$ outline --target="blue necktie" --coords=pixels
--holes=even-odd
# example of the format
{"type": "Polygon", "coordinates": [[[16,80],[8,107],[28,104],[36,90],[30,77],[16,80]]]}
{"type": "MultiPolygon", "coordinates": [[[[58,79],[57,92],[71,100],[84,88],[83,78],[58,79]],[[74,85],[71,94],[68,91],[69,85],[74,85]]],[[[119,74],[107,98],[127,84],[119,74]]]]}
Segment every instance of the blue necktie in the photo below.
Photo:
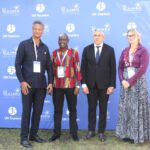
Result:
{"type": "Polygon", "coordinates": [[[96,46],[97,50],[96,55],[96,63],[100,62],[99,61],[99,50],[100,46],[96,46]]]}

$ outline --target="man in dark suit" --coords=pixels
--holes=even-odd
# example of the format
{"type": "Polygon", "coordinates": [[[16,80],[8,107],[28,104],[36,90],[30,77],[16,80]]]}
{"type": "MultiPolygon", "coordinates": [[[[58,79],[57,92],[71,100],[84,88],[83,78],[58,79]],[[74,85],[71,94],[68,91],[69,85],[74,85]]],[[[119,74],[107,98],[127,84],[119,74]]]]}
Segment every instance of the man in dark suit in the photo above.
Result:
{"type": "Polygon", "coordinates": [[[87,94],[88,102],[88,129],[89,131],[85,138],[89,139],[95,136],[96,118],[96,112],[97,102],[99,102],[99,117],[98,128],[99,138],[102,142],[106,140],[104,133],[106,127],[107,109],[107,105],[108,99],[110,94],[112,94],[116,85],[116,64],[114,50],[112,47],[104,43],[104,32],[98,29],[96,29],[93,34],[93,37],[94,43],[85,47],[83,52],[82,59],[81,67],[82,79],[82,88],[84,93],[87,94]]]}
{"type": "Polygon", "coordinates": [[[34,141],[39,143],[43,143],[44,141],[43,139],[39,137],[37,133],[39,128],[40,117],[42,112],[44,101],[46,94],[46,87],[49,93],[53,92],[52,91],[52,66],[49,51],[47,46],[41,41],[41,37],[44,30],[44,26],[42,22],[38,21],[34,21],[32,26],[32,30],[33,34],[31,38],[24,41],[20,43],[17,52],[15,63],[16,73],[19,81],[21,85],[22,103],[22,108],[21,131],[21,139],[20,144],[25,147],[30,148],[32,147],[31,143],[27,140],[29,135],[29,140],[34,141]],[[48,77],[48,87],[46,82],[45,71],[47,71],[48,77]],[[29,129],[31,112],[32,112],[31,125],[31,129],[29,129]]]}

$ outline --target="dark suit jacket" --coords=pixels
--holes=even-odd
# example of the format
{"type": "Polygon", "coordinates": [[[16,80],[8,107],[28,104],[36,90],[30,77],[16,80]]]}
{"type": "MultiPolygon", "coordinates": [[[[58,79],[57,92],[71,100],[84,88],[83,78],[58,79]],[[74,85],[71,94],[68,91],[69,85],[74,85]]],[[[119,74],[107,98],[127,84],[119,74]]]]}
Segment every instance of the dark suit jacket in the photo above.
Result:
{"type": "Polygon", "coordinates": [[[81,70],[82,76],[82,84],[87,84],[88,88],[92,88],[96,85],[95,84],[97,85],[99,89],[105,89],[111,86],[115,88],[116,86],[116,62],[115,58],[114,49],[110,46],[104,43],[102,49],[98,64],[96,64],[94,48],[94,44],[89,45],[86,47],[84,49],[82,56],[81,70]]]}
{"type": "Polygon", "coordinates": [[[52,65],[48,48],[42,41],[37,49],[38,50],[38,54],[37,61],[39,61],[41,64],[41,72],[39,73],[34,73],[33,70],[33,61],[36,61],[34,48],[34,44],[32,38],[29,39],[24,41],[20,43],[17,51],[15,63],[16,73],[17,76],[19,81],[21,82],[25,81],[29,83],[32,88],[46,88],[47,85],[46,80],[45,72],[47,71],[48,77],[48,83],[52,83],[53,80],[52,75],[52,65]]]}

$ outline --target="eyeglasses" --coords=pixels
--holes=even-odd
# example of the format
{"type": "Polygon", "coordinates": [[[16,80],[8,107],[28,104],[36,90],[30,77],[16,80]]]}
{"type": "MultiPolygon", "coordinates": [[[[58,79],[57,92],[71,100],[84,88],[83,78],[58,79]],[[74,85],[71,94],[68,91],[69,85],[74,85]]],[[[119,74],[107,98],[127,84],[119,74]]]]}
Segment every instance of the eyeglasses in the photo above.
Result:
{"type": "Polygon", "coordinates": [[[131,34],[127,35],[128,38],[133,37],[135,37],[135,34],[131,34]]]}

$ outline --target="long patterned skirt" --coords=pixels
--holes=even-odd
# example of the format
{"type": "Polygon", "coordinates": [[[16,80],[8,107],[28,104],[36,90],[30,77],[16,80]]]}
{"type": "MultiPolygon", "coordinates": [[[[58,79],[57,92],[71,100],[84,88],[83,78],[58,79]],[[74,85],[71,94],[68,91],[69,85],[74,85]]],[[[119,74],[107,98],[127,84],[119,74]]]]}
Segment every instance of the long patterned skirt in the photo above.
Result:
{"type": "Polygon", "coordinates": [[[147,140],[150,140],[150,107],[148,97],[148,92],[146,79],[144,74],[133,86],[128,89],[121,88],[120,95],[119,107],[118,120],[116,130],[116,136],[120,138],[121,139],[128,138],[134,140],[134,143],[142,143],[147,140]]]}

